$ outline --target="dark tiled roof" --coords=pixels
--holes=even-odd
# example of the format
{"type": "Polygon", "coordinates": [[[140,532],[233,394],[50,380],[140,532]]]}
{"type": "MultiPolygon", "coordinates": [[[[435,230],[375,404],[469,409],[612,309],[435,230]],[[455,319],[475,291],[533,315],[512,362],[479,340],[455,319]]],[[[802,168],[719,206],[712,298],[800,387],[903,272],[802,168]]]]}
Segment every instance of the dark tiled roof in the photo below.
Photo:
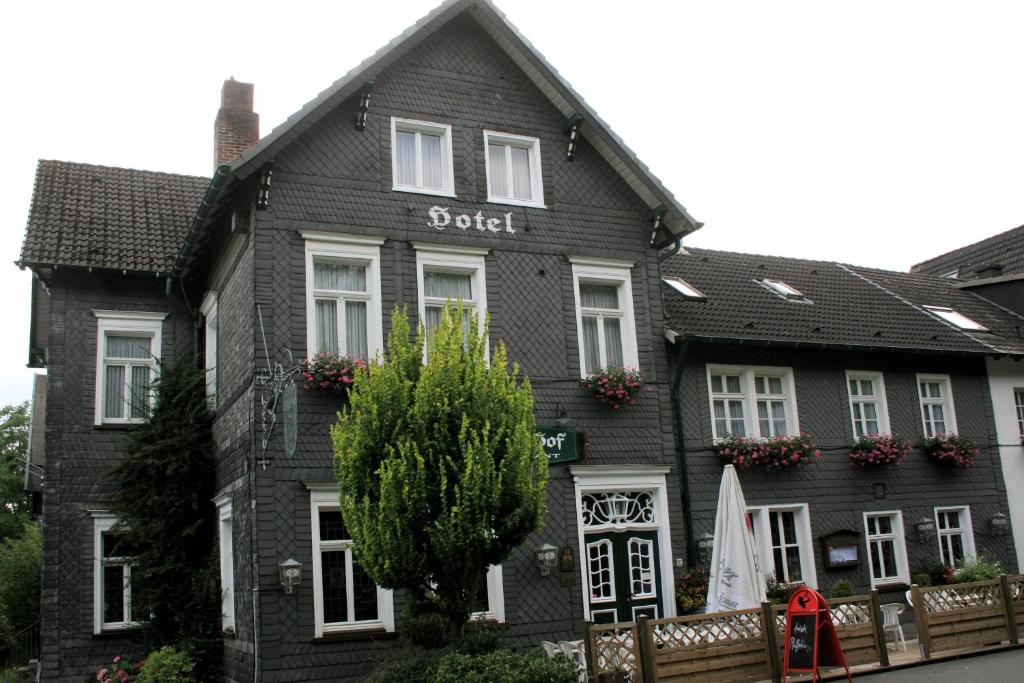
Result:
{"type": "Polygon", "coordinates": [[[1024,339],[1020,335],[1023,319],[976,295],[957,288],[955,281],[935,276],[892,272],[825,262],[697,249],[691,249],[689,254],[678,254],[663,263],[663,275],[680,277],[706,295],[706,300],[686,299],[671,288],[664,288],[669,329],[682,337],[762,342],[962,353],[1024,353],[1024,339]],[[967,333],[923,310],[924,305],[946,306],[958,311],[987,327],[991,333],[967,333]],[[804,300],[789,300],[758,283],[765,278],[783,281],[806,295],[804,300]]]}
{"type": "Polygon", "coordinates": [[[169,272],[209,182],[206,178],[41,159],[38,165],[32,202],[21,257],[23,264],[64,265],[152,272],[169,272]]]}
{"type": "Polygon", "coordinates": [[[1024,225],[930,259],[911,267],[911,271],[936,275],[942,275],[958,270],[960,280],[979,278],[978,271],[993,265],[1003,266],[1002,274],[1007,275],[1024,273],[1024,225]]]}

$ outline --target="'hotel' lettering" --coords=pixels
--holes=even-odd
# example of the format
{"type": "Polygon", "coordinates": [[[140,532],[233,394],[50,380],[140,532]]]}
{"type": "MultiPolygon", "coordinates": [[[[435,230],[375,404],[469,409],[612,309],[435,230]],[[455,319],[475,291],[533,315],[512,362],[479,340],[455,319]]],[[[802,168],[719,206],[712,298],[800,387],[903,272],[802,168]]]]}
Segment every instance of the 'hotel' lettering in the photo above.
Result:
{"type": "MultiPolygon", "coordinates": [[[[481,232],[486,231],[497,233],[503,230],[510,234],[515,234],[515,230],[512,226],[512,212],[504,213],[504,221],[499,218],[486,218],[479,209],[474,216],[463,214],[455,216],[454,220],[455,226],[465,231],[472,227],[481,232]]],[[[433,206],[427,211],[430,219],[428,225],[438,230],[442,230],[453,222],[448,207],[433,206]]]]}

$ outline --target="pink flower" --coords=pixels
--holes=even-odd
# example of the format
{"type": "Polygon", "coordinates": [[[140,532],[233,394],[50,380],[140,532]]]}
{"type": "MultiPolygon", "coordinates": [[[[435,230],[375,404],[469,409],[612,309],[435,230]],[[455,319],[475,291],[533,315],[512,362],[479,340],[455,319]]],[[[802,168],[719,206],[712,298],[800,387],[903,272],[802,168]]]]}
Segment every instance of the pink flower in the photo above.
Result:
{"type": "Polygon", "coordinates": [[[96,676],[96,680],[102,682],[106,678],[108,670],[105,668],[99,671],[96,676]]]}

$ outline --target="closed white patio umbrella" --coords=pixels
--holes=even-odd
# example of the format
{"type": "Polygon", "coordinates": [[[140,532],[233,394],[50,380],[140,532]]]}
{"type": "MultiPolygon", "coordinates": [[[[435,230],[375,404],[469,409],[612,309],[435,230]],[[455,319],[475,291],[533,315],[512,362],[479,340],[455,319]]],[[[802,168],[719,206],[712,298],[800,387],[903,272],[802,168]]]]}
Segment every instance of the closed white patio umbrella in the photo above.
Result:
{"type": "Polygon", "coordinates": [[[745,501],[736,471],[732,465],[725,465],[720,487],[709,576],[709,582],[706,612],[713,612],[744,609],[757,607],[766,599],[764,579],[760,571],[752,530],[749,525],[745,501]]]}

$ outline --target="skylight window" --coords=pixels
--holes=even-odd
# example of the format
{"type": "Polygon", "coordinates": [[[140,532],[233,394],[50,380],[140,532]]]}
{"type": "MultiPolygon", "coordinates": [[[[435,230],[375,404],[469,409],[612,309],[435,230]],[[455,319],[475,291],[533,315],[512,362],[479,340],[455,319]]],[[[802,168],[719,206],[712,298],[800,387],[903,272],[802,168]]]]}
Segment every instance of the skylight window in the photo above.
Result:
{"type": "Polygon", "coordinates": [[[766,278],[761,281],[761,283],[777,294],[785,298],[796,299],[805,299],[803,293],[791,286],[783,282],[766,278]]]}
{"type": "Polygon", "coordinates": [[[960,328],[965,330],[988,331],[986,327],[951,308],[945,307],[924,305],[924,308],[938,316],[944,320],[960,328]]]}
{"type": "Polygon", "coordinates": [[[705,295],[697,289],[685,281],[680,278],[674,277],[665,277],[663,282],[683,296],[690,299],[706,299],[705,295]]]}

